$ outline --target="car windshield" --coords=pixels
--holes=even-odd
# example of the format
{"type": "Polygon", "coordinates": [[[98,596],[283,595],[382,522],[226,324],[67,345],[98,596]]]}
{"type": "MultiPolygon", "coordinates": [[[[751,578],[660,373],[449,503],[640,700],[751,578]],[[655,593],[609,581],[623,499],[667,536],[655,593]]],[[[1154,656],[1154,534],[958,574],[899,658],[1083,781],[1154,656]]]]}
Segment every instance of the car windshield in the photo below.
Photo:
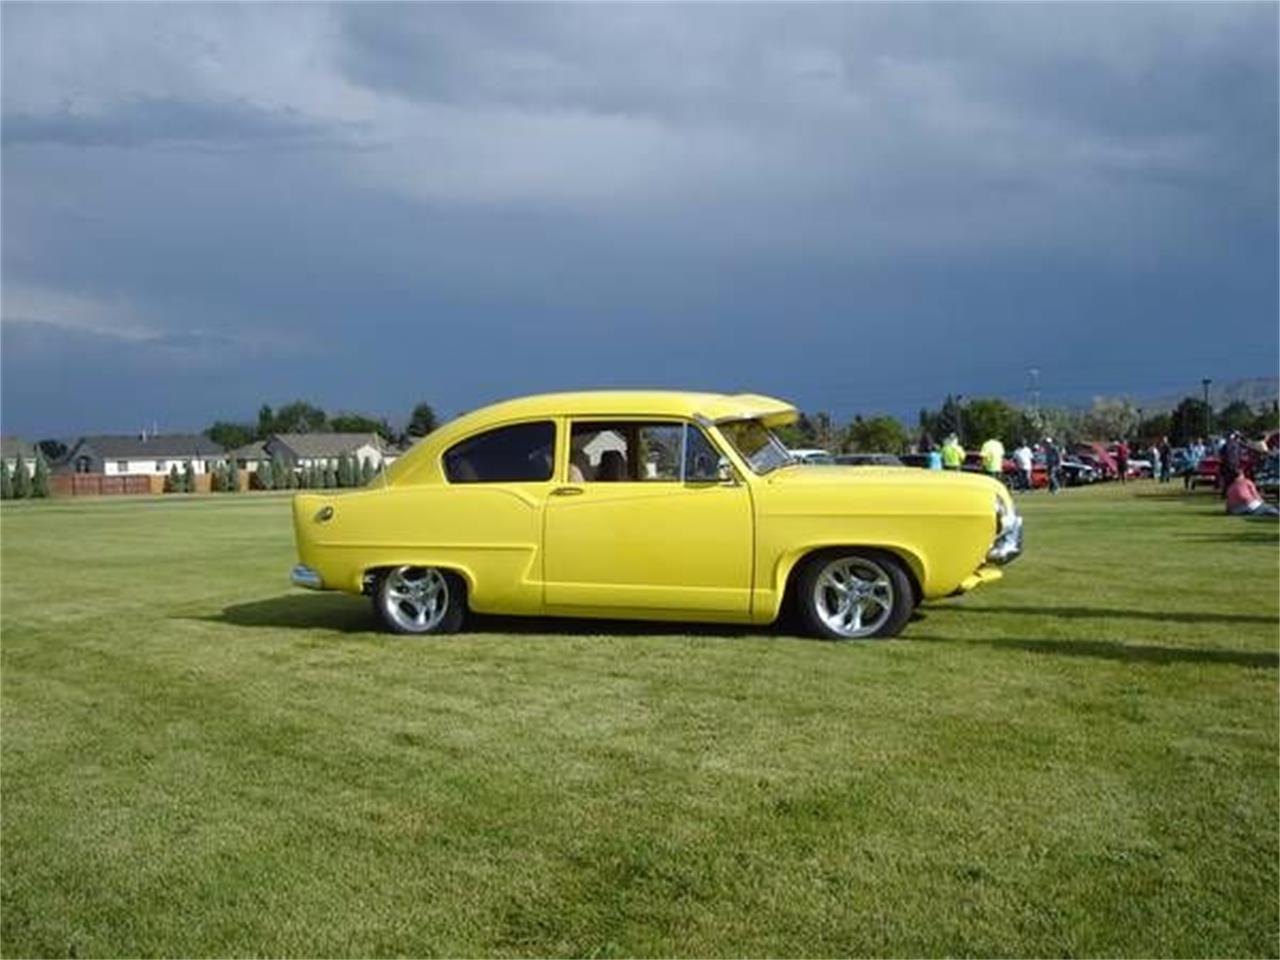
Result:
{"type": "Polygon", "coordinates": [[[760,420],[748,419],[718,424],[720,432],[732,445],[739,454],[757,474],[766,474],[779,467],[794,461],[787,449],[760,420]]]}

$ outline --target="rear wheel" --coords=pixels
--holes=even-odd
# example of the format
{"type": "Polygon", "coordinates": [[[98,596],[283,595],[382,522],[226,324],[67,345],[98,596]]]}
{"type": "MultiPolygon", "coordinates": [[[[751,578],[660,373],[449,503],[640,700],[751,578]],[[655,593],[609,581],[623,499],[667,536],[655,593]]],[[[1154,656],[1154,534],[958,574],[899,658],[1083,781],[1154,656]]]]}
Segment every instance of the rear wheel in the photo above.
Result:
{"type": "Polygon", "coordinates": [[[888,553],[871,550],[842,550],[819,553],[804,566],[798,585],[798,604],[802,620],[812,633],[830,639],[889,638],[899,633],[911,615],[916,605],[911,581],[900,560],[888,553]]]}
{"type": "Polygon", "coordinates": [[[465,584],[456,574],[433,567],[401,566],[388,570],[378,579],[373,595],[373,606],[384,626],[392,632],[417,635],[454,633],[460,629],[465,611],[465,584]]]}

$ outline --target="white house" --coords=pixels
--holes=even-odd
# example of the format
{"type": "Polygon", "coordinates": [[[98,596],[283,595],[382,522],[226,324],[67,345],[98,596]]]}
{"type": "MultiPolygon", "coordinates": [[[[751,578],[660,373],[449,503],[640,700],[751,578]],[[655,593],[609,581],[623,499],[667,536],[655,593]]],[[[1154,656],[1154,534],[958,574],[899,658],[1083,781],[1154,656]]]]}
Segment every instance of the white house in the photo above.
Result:
{"type": "Polygon", "coordinates": [[[55,468],[57,472],[98,473],[110,476],[167,475],[175,466],[179,472],[184,471],[186,463],[190,462],[194,473],[204,474],[227,458],[222,447],[202,435],[188,434],[141,434],[132,436],[86,436],[77,440],[55,468]]]}
{"type": "Polygon", "coordinates": [[[376,434],[354,433],[309,433],[305,434],[274,434],[263,445],[268,458],[277,457],[290,467],[299,468],[333,466],[342,455],[354,456],[359,466],[368,460],[375,469],[385,463],[389,464],[395,460],[394,448],[376,434]]]}
{"type": "Polygon", "coordinates": [[[21,459],[30,474],[35,470],[36,451],[34,446],[26,441],[12,436],[0,437],[0,460],[3,460],[5,467],[12,473],[21,459]]]}

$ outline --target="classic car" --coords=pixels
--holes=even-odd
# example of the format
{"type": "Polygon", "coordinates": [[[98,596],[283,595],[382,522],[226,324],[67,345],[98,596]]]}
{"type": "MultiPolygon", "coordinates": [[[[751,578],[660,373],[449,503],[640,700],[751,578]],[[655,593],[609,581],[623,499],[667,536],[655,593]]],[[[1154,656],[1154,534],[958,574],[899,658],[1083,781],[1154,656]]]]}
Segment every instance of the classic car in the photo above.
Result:
{"type": "Polygon", "coordinates": [[[1002,567],[1022,551],[1022,522],[1005,487],[987,477],[900,468],[798,466],[771,431],[799,416],[787,402],[762,396],[623,391],[555,394],[511,400],[469,413],[437,429],[360,491],[299,493],[292,502],[299,561],[291,577],[297,586],[369,595],[382,624],[396,633],[448,633],[459,629],[467,612],[766,624],[791,602],[807,630],[826,638],[890,637],[899,632],[922,600],[950,596],[1000,578],[1002,567]]]}
{"type": "Polygon", "coordinates": [[[797,463],[812,465],[830,465],[836,462],[834,457],[829,451],[819,448],[806,448],[802,449],[792,449],[788,452],[797,463]]]}
{"type": "Polygon", "coordinates": [[[854,453],[850,454],[842,454],[834,456],[834,462],[839,465],[846,466],[903,466],[905,462],[897,455],[886,453],[854,453]]]}

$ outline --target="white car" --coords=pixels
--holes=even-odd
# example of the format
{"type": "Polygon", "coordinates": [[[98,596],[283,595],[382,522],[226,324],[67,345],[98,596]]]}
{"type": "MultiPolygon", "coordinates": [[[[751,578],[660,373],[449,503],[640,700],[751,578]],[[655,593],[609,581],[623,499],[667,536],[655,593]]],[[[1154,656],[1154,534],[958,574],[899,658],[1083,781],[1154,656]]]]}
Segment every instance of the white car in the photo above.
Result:
{"type": "Polygon", "coordinates": [[[834,465],[836,461],[833,455],[825,449],[815,448],[807,448],[805,449],[794,449],[789,451],[793,461],[804,464],[817,465],[834,465]]]}

